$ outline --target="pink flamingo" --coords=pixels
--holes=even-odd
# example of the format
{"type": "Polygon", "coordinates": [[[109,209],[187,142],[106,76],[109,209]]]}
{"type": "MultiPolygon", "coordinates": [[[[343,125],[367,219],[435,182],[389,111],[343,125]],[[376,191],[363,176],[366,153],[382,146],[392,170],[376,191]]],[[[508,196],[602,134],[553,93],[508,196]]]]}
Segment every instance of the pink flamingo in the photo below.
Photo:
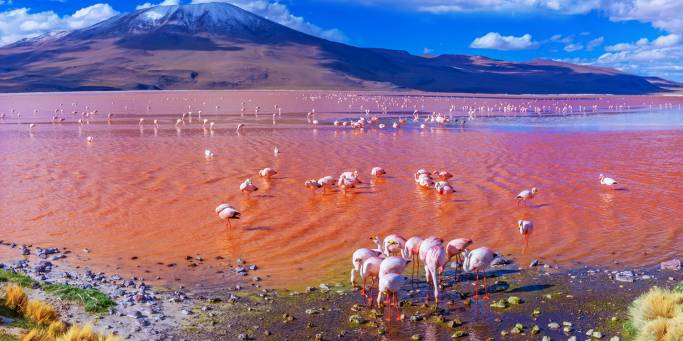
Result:
{"type": "Polygon", "coordinates": [[[530,200],[534,198],[534,196],[538,193],[538,189],[536,187],[532,187],[531,189],[524,190],[519,193],[516,197],[518,207],[523,201],[526,207],[526,200],[530,200]]]}
{"type": "Polygon", "coordinates": [[[443,195],[444,194],[454,193],[455,191],[453,187],[446,181],[439,181],[434,184],[434,187],[437,192],[438,193],[443,195]]]}
{"type": "MultiPolygon", "coordinates": [[[[449,262],[454,256],[455,258],[456,264],[463,261],[462,253],[467,250],[467,248],[474,242],[470,239],[462,238],[458,238],[452,240],[448,242],[446,247],[447,255],[449,262]]],[[[457,265],[456,268],[457,270],[457,265]]]]}
{"type": "Polygon", "coordinates": [[[534,227],[532,222],[528,220],[518,220],[518,226],[520,234],[523,236],[525,245],[524,249],[524,253],[525,253],[528,246],[528,242],[530,234],[533,232],[534,227]]]}
{"type": "Polygon", "coordinates": [[[605,177],[605,175],[604,174],[600,174],[599,178],[600,180],[600,184],[610,187],[614,186],[615,185],[619,183],[614,179],[609,177],[605,177]]]}
{"type": "Polygon", "coordinates": [[[242,193],[249,194],[252,192],[256,191],[259,189],[252,183],[251,179],[246,179],[240,186],[240,190],[242,193]]]}
{"type": "Polygon", "coordinates": [[[227,221],[229,228],[231,228],[230,218],[231,219],[240,219],[240,215],[242,214],[229,204],[224,203],[217,206],[215,210],[219,217],[220,218],[227,221]]]}
{"type": "Polygon", "coordinates": [[[349,189],[355,188],[356,185],[363,182],[358,178],[358,171],[346,171],[341,174],[338,179],[337,186],[345,191],[349,189]]]}
{"type": "Polygon", "coordinates": [[[370,291],[367,295],[369,304],[372,305],[372,290],[375,285],[375,281],[379,282],[378,280],[380,272],[380,264],[383,262],[384,258],[382,255],[367,258],[362,264],[360,274],[363,279],[363,293],[365,293],[366,282],[369,277],[371,280],[370,291]]]}
{"type": "MultiPolygon", "coordinates": [[[[443,272],[443,268],[447,261],[447,255],[446,251],[442,245],[435,245],[430,248],[427,252],[425,260],[425,266],[426,280],[429,284],[430,276],[433,283],[435,301],[438,306],[439,285],[440,281],[439,282],[440,273],[443,272]]],[[[428,302],[428,295],[425,296],[426,302],[428,302]]]]}
{"type": "MultiPolygon", "coordinates": [[[[368,249],[369,248],[360,248],[355,251],[352,255],[352,264],[351,275],[350,280],[353,287],[357,286],[355,279],[356,279],[356,273],[360,273],[362,265],[364,261],[371,257],[376,257],[381,255],[381,251],[368,249]]],[[[364,296],[364,286],[362,289],[362,293],[364,296]]]]}
{"type": "Polygon", "coordinates": [[[415,182],[418,183],[419,183],[419,178],[426,176],[431,178],[427,170],[423,169],[419,169],[414,175],[415,182]]]}
{"type": "Polygon", "coordinates": [[[381,275],[379,279],[377,302],[378,307],[381,307],[382,296],[385,294],[387,295],[387,301],[386,301],[388,308],[387,320],[391,320],[391,312],[392,302],[393,300],[393,305],[396,309],[396,319],[400,321],[400,306],[399,302],[398,293],[405,279],[401,274],[390,273],[385,275],[381,275]]]}
{"type": "Polygon", "coordinates": [[[379,271],[379,275],[381,276],[385,274],[391,273],[402,274],[410,260],[405,259],[401,257],[395,256],[389,256],[383,260],[380,266],[379,271]]]}
{"type": "Polygon", "coordinates": [[[479,272],[484,272],[484,279],[485,299],[489,300],[488,290],[486,280],[486,271],[490,266],[491,262],[495,259],[496,255],[492,250],[487,247],[480,247],[471,251],[465,251],[464,256],[463,270],[469,272],[476,271],[476,285],[475,296],[478,300],[479,280],[479,272]]]}
{"type": "Polygon", "coordinates": [[[277,174],[277,170],[276,172],[273,168],[267,167],[259,171],[259,174],[261,177],[270,178],[276,174],[277,174]]]}
{"type": "Polygon", "coordinates": [[[436,170],[432,172],[432,175],[437,177],[438,179],[442,181],[446,181],[452,178],[453,176],[453,174],[447,171],[436,171],[436,170]]]}
{"type": "Polygon", "coordinates": [[[371,175],[374,177],[383,177],[385,174],[386,176],[386,172],[383,168],[379,167],[373,167],[371,171],[371,175]]]}
{"type": "Polygon", "coordinates": [[[392,234],[385,237],[383,242],[383,246],[384,254],[388,256],[395,255],[393,254],[400,253],[405,258],[404,249],[406,241],[404,237],[394,234],[392,234]]]}
{"type": "Polygon", "coordinates": [[[415,273],[415,267],[419,265],[418,255],[421,243],[424,242],[422,238],[418,236],[413,236],[406,241],[404,248],[404,257],[410,259],[414,262],[411,265],[411,283],[415,273]]]}

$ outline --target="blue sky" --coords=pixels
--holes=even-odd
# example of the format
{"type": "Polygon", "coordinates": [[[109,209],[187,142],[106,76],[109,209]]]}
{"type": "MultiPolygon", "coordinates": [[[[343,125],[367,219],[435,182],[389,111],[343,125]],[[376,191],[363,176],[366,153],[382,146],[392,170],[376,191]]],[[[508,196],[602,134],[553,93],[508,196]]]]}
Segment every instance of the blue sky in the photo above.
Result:
{"type": "MultiPolygon", "coordinates": [[[[406,50],[414,54],[473,54],[508,60],[524,61],[538,58],[555,59],[585,64],[614,67],[633,73],[659,76],[683,82],[683,0],[408,0],[283,0],[278,2],[266,0],[224,0],[290,27],[326,38],[364,47],[381,47],[406,50]]],[[[141,7],[160,4],[162,0],[151,1],[90,0],[0,0],[0,44],[54,30],[74,29],[89,25],[121,12],[131,11],[141,7]]],[[[163,0],[166,4],[198,2],[207,2],[211,0],[163,0]]]]}

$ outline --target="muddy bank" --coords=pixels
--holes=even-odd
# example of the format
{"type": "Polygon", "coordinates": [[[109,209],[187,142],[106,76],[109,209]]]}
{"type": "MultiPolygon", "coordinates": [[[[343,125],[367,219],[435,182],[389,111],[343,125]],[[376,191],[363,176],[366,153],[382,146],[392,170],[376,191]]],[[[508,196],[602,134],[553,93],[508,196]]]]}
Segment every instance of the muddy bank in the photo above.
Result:
{"type": "Polygon", "coordinates": [[[627,308],[634,298],[653,286],[672,287],[683,279],[680,271],[653,269],[629,270],[622,272],[592,268],[561,270],[548,266],[519,269],[514,264],[491,270],[487,278],[490,300],[483,299],[483,285],[479,289],[479,299],[475,298],[475,277],[470,274],[460,275],[456,283],[453,269],[447,271],[443,281],[444,290],[438,308],[430,297],[430,304],[425,304],[425,295],[430,292],[423,280],[403,286],[400,295],[402,302],[399,315],[393,314],[389,320],[386,308],[371,307],[358,291],[345,283],[327,283],[298,292],[283,290],[248,290],[242,289],[200,294],[206,299],[202,306],[195,307],[196,319],[186,325],[177,337],[194,340],[215,339],[270,339],[274,340],[343,339],[442,340],[456,338],[476,340],[506,339],[517,340],[539,339],[564,340],[602,339],[615,341],[630,339],[629,329],[623,325],[628,321],[627,308]]]}

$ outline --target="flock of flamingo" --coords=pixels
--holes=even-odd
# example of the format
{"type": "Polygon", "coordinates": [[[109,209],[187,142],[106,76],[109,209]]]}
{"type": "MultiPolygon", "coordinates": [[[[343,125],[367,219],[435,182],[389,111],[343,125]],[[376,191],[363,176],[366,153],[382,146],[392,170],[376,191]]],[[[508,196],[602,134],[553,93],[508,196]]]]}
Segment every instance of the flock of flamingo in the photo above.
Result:
{"type": "MultiPolygon", "coordinates": [[[[435,303],[439,304],[440,280],[446,264],[455,258],[454,269],[460,267],[463,272],[475,272],[475,299],[479,299],[479,273],[483,272],[484,299],[489,300],[486,272],[498,255],[485,245],[472,250],[468,248],[474,243],[472,239],[464,238],[453,239],[444,244],[444,240],[435,236],[424,238],[415,235],[407,239],[397,234],[391,234],[382,239],[378,235],[371,238],[376,248],[359,248],[353,252],[350,281],[353,286],[357,286],[357,276],[362,277],[361,295],[368,300],[368,305],[373,305],[372,289],[377,290],[376,303],[379,308],[385,303],[389,310],[388,318],[390,319],[392,308],[396,310],[396,316],[400,315],[400,302],[398,294],[406,279],[403,274],[408,264],[411,264],[411,282],[423,264],[426,283],[432,287],[435,303]],[[371,287],[366,288],[368,279],[371,287]]],[[[324,176],[318,179],[305,180],[304,186],[313,191],[322,188],[324,193],[337,187],[346,194],[362,182],[358,170],[342,172],[336,180],[333,176],[324,176]]],[[[454,175],[445,170],[429,172],[425,169],[419,169],[413,177],[416,184],[425,189],[432,189],[441,195],[456,192],[448,181],[454,175]]],[[[230,219],[240,219],[240,212],[230,204],[222,203],[216,208],[216,212],[231,228],[230,219]]],[[[532,221],[521,218],[516,225],[525,242],[524,253],[528,245],[529,237],[534,228],[532,221]]],[[[540,191],[535,187],[521,191],[515,198],[519,206],[534,198],[540,191]]],[[[239,187],[241,192],[247,195],[259,189],[247,178],[239,187]]],[[[599,179],[600,184],[609,187],[616,185],[618,181],[600,174],[599,179]]],[[[379,178],[388,174],[383,167],[373,167],[370,173],[372,177],[379,178]]],[[[257,172],[261,177],[270,178],[278,172],[268,167],[257,172]]],[[[429,301],[428,293],[424,300],[429,301]]]]}

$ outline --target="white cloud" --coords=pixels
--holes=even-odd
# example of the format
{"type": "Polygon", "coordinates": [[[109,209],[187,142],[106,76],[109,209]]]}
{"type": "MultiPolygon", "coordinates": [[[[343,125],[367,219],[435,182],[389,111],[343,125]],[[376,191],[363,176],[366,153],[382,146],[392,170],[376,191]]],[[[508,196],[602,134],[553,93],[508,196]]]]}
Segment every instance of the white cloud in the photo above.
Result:
{"type": "Polygon", "coordinates": [[[380,6],[398,6],[425,12],[435,13],[472,12],[488,12],[492,11],[507,12],[527,12],[540,10],[549,11],[556,11],[570,14],[585,13],[599,6],[602,0],[355,0],[362,4],[380,6]]]}
{"type": "Polygon", "coordinates": [[[604,37],[600,36],[600,37],[594,39],[587,43],[586,48],[586,50],[591,51],[597,47],[602,45],[604,42],[604,37]]]}
{"type": "Polygon", "coordinates": [[[582,44],[578,43],[570,43],[564,47],[564,50],[567,52],[573,52],[578,51],[583,49],[584,47],[582,44]]]}
{"type": "Polygon", "coordinates": [[[525,50],[538,48],[539,43],[533,40],[531,35],[527,34],[518,37],[514,36],[503,36],[497,32],[490,32],[485,35],[474,39],[470,46],[472,48],[502,50],[525,50]]]}
{"type": "Polygon", "coordinates": [[[619,21],[630,20],[635,20],[652,23],[653,26],[671,32],[679,33],[683,31],[683,1],[679,0],[620,0],[618,1],[605,1],[603,10],[608,14],[611,20],[619,21]]]}
{"type": "Polygon", "coordinates": [[[434,50],[430,48],[425,47],[423,50],[423,54],[432,54],[430,53],[434,52],[434,50]]]}
{"type": "Polygon", "coordinates": [[[141,5],[136,6],[136,10],[144,9],[156,6],[171,6],[178,5],[180,4],[180,0],[165,0],[160,3],[156,4],[153,4],[149,2],[147,2],[141,5]]]}
{"type": "Polygon", "coordinates": [[[278,2],[272,2],[264,0],[192,0],[192,3],[225,2],[230,3],[243,9],[293,29],[333,41],[344,42],[349,40],[339,29],[324,29],[316,25],[306,21],[303,17],[297,16],[291,13],[285,5],[278,2]]]}
{"type": "Polygon", "coordinates": [[[35,37],[46,33],[63,30],[70,30],[85,27],[94,24],[119,13],[106,3],[100,3],[80,9],[71,15],[60,16],[53,11],[47,11],[32,13],[30,8],[21,8],[0,12],[0,45],[8,44],[19,40],[25,38],[35,37]]]}
{"type": "Polygon", "coordinates": [[[568,59],[564,61],[584,64],[611,67],[630,73],[652,76],[656,76],[679,81],[683,81],[683,46],[681,43],[681,36],[677,34],[670,34],[666,35],[662,35],[651,41],[645,38],[629,43],[622,43],[611,45],[605,47],[606,52],[597,58],[591,59],[568,59]]]}

